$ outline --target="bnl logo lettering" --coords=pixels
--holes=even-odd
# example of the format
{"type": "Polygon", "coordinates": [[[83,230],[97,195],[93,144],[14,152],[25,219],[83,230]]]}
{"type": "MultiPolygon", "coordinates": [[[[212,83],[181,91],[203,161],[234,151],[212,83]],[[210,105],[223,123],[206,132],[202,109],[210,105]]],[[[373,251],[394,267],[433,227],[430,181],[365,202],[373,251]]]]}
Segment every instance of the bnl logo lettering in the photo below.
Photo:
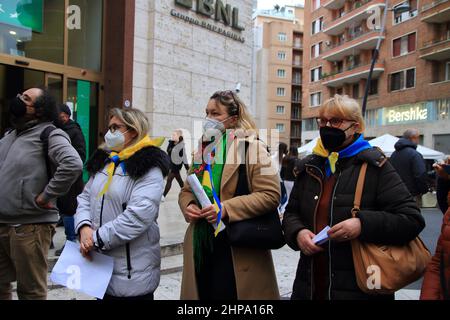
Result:
{"type": "Polygon", "coordinates": [[[66,23],[68,31],[69,30],[81,30],[81,9],[79,6],[75,5],[71,5],[67,7],[67,19],[66,23]]]}

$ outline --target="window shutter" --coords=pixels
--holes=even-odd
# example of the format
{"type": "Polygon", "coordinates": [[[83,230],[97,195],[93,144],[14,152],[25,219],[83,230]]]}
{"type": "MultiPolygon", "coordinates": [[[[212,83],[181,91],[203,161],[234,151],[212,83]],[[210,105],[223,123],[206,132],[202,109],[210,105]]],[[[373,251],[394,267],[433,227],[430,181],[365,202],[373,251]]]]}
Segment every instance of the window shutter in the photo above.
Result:
{"type": "Polygon", "coordinates": [[[401,51],[401,38],[397,39],[396,38],[393,42],[393,56],[396,57],[400,55],[401,51]]]}
{"type": "Polygon", "coordinates": [[[412,52],[415,51],[416,47],[416,33],[414,33],[409,35],[408,36],[408,52],[412,52]]]}

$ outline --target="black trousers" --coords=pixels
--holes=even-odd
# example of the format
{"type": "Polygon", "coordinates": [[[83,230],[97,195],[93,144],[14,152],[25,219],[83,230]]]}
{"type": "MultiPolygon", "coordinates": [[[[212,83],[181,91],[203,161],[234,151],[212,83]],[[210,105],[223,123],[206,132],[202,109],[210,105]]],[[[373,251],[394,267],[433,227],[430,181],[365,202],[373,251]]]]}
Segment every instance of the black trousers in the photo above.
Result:
{"type": "Polygon", "coordinates": [[[146,295],[133,297],[116,297],[108,295],[105,295],[103,299],[105,301],[119,301],[117,300],[130,301],[140,300],[147,301],[154,300],[154,294],[152,293],[146,295]]]}
{"type": "Polygon", "coordinates": [[[226,231],[222,231],[214,241],[214,247],[213,252],[204,256],[205,262],[201,274],[197,274],[197,284],[200,300],[205,301],[223,300],[232,301],[237,301],[237,291],[231,249],[226,231]]]}

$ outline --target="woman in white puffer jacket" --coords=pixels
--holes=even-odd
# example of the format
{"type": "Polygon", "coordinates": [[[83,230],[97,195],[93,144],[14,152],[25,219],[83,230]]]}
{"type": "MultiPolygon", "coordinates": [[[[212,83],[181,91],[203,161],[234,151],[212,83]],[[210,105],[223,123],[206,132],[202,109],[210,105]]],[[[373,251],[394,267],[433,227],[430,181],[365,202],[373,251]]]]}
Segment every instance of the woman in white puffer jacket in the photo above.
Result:
{"type": "Polygon", "coordinates": [[[78,198],[78,205],[75,221],[76,232],[80,235],[80,252],[89,259],[89,251],[98,250],[105,254],[114,258],[114,270],[104,299],[153,299],[153,294],[159,284],[160,276],[160,236],[157,222],[160,202],[164,186],[164,177],[168,175],[169,165],[168,155],[159,148],[161,142],[148,138],[149,125],[145,114],[137,110],[127,110],[113,109],[110,120],[109,131],[105,137],[106,144],[98,149],[88,162],[87,167],[91,177],[83,192],[78,198]]]}

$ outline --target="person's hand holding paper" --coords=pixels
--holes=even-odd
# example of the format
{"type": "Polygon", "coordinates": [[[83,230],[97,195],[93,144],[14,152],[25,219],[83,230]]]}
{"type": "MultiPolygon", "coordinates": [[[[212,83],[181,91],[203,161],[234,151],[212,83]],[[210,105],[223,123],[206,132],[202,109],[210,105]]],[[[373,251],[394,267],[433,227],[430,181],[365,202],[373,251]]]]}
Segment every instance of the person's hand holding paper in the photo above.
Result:
{"type": "Polygon", "coordinates": [[[311,256],[323,251],[324,249],[317,245],[313,240],[316,235],[312,232],[310,230],[304,229],[298,233],[297,238],[297,243],[302,253],[308,256],[311,256]]]}
{"type": "MultiPolygon", "coordinates": [[[[192,222],[202,218],[205,218],[208,222],[212,224],[217,231],[217,210],[212,204],[204,190],[203,187],[195,174],[191,174],[193,175],[188,176],[187,181],[191,187],[192,191],[201,205],[202,209],[200,209],[197,205],[193,204],[189,205],[186,211],[187,220],[192,219],[188,222],[192,222]]],[[[220,225],[220,231],[225,230],[225,226],[222,222],[220,225]]],[[[225,210],[223,210],[222,213],[223,215],[225,210]]],[[[224,218],[222,215],[222,219],[224,218]]]]}

